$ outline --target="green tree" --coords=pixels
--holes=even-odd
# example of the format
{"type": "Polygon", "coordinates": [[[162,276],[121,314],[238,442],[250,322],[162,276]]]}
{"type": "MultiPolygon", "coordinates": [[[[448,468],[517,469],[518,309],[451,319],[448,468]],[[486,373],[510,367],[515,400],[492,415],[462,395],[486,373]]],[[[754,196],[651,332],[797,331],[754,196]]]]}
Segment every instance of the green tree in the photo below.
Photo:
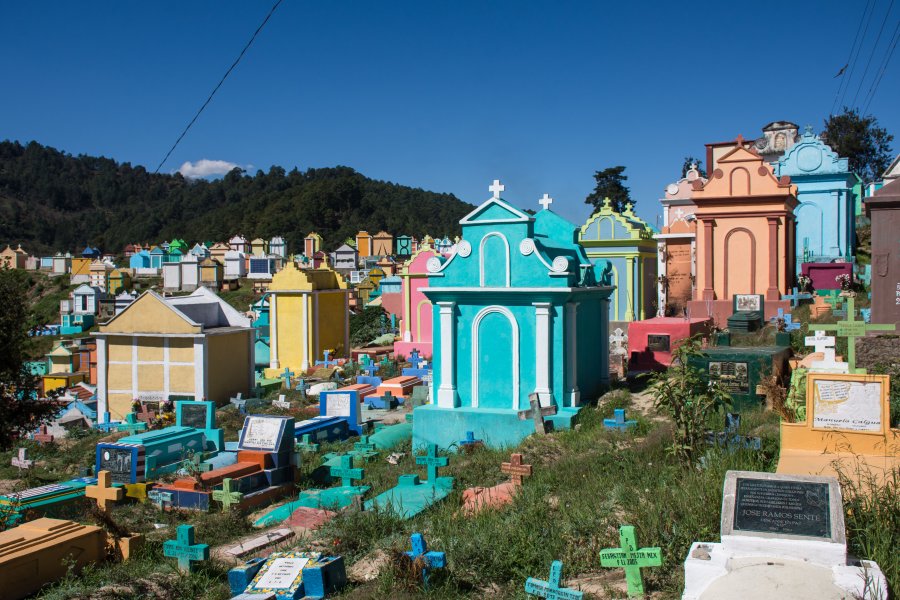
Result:
{"type": "Polygon", "coordinates": [[[382,334],[382,316],[387,314],[385,310],[379,306],[364,307],[363,310],[356,314],[351,314],[350,319],[350,341],[353,346],[359,346],[367,344],[371,342],[382,334]]]}
{"type": "Polygon", "coordinates": [[[38,378],[28,372],[25,368],[28,319],[26,291],[21,279],[14,270],[2,269],[0,273],[0,302],[4,308],[0,313],[0,449],[5,450],[11,448],[17,439],[35,429],[54,415],[57,409],[55,398],[48,400],[38,400],[38,378]]]}
{"type": "Polygon", "coordinates": [[[617,211],[622,211],[627,203],[632,202],[629,188],[623,184],[628,178],[624,173],[626,167],[622,166],[608,167],[601,171],[596,171],[594,175],[596,184],[593,192],[585,199],[585,203],[590,204],[597,210],[602,205],[605,198],[609,198],[613,209],[617,211]]]}
{"type": "Polygon", "coordinates": [[[857,110],[844,107],[843,112],[829,117],[825,122],[822,136],[824,140],[839,156],[848,158],[850,170],[860,176],[864,182],[871,182],[879,179],[893,158],[890,146],[894,136],[878,125],[877,117],[871,116],[861,116],[857,110]]]}
{"type": "Polygon", "coordinates": [[[685,157],[683,162],[682,169],[682,173],[681,177],[684,178],[692,165],[696,165],[696,167],[701,177],[707,177],[707,173],[703,167],[703,161],[695,157],[689,155],[685,157]]]}

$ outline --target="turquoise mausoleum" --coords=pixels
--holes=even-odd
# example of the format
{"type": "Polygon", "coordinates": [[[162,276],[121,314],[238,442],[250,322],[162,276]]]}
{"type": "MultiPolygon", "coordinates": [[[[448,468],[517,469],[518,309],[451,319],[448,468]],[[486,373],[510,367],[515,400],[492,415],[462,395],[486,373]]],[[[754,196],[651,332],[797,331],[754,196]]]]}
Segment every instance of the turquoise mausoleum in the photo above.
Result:
{"type": "Polygon", "coordinates": [[[849,170],[848,158],[841,158],[807,126],[799,141],[788,150],[774,165],[776,177],[789,176],[792,183],[797,185],[799,204],[795,210],[797,224],[796,235],[796,273],[800,272],[800,264],[806,262],[831,262],[837,259],[851,259],[855,252],[855,209],[856,201],[854,190],[859,178],[849,170]]]}
{"type": "Polygon", "coordinates": [[[491,448],[514,445],[535,430],[534,420],[526,413],[530,408],[529,395],[536,392],[543,407],[555,406],[556,414],[546,417],[556,429],[571,428],[583,402],[595,399],[608,384],[608,304],[613,287],[597,285],[594,268],[577,239],[577,227],[548,209],[552,200],[546,194],[541,203],[544,209],[532,216],[512,206],[499,197],[504,188],[496,180],[490,188],[494,195],[461,220],[463,238],[449,257],[432,257],[427,264],[429,286],[422,290],[433,304],[432,404],[414,408],[413,445],[418,448],[434,442],[444,449],[464,439],[469,431],[491,448]]]}

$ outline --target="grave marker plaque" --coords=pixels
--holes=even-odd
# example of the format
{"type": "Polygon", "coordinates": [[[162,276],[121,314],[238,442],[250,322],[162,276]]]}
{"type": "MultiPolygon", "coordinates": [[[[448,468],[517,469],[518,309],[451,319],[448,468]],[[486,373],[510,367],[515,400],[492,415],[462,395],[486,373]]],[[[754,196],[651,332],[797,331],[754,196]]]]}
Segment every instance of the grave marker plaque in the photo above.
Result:
{"type": "Polygon", "coordinates": [[[670,352],[670,335],[654,334],[649,334],[648,339],[647,346],[649,350],[657,352],[670,352]]]}
{"type": "Polygon", "coordinates": [[[267,451],[272,452],[278,451],[285,426],[285,422],[279,419],[269,418],[262,416],[247,416],[240,441],[240,447],[244,449],[250,449],[267,451]]]}
{"type": "Polygon", "coordinates": [[[135,468],[134,459],[135,449],[131,448],[125,448],[103,447],[100,452],[100,457],[98,471],[109,471],[111,482],[124,484],[133,482],[135,468]]]}
{"type": "Polygon", "coordinates": [[[831,429],[870,432],[882,432],[882,407],[883,385],[881,381],[861,381],[855,378],[838,376],[828,379],[817,377],[809,382],[808,394],[812,392],[812,426],[816,429],[831,429]]]}
{"type": "Polygon", "coordinates": [[[737,478],[734,514],[734,530],[831,538],[831,527],[829,509],[829,484],[794,481],[750,479],[737,478]]]}
{"type": "Polygon", "coordinates": [[[188,404],[184,403],[179,407],[181,416],[180,425],[187,427],[191,427],[204,430],[207,426],[207,406],[198,404],[188,404]]]}
{"type": "Polygon", "coordinates": [[[749,393],[749,372],[748,363],[744,362],[726,361],[713,361],[709,363],[709,376],[711,380],[716,380],[727,391],[731,393],[741,393],[745,394],[749,393]]]}

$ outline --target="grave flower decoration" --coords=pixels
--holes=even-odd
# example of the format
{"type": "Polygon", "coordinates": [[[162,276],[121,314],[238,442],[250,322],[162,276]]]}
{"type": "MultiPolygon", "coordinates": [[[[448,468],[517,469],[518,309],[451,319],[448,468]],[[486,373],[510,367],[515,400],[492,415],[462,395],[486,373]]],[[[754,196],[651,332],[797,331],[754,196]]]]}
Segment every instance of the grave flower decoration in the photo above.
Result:
{"type": "Polygon", "coordinates": [[[850,275],[846,274],[841,274],[835,277],[835,281],[840,285],[842,291],[850,291],[852,286],[852,279],[850,275]]]}
{"type": "Polygon", "coordinates": [[[801,292],[808,292],[811,284],[811,278],[805,275],[800,275],[797,280],[799,288],[801,292]]]}

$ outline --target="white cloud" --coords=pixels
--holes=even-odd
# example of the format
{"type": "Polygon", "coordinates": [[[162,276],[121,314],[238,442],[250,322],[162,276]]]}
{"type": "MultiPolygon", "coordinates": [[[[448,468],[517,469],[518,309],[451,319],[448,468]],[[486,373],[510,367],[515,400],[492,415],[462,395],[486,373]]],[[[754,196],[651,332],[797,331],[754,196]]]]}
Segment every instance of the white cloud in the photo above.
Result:
{"type": "Polygon", "coordinates": [[[241,167],[238,164],[221,160],[201,159],[195,162],[187,161],[182,164],[177,171],[187,178],[193,179],[224,175],[231,171],[232,169],[241,167]]]}

